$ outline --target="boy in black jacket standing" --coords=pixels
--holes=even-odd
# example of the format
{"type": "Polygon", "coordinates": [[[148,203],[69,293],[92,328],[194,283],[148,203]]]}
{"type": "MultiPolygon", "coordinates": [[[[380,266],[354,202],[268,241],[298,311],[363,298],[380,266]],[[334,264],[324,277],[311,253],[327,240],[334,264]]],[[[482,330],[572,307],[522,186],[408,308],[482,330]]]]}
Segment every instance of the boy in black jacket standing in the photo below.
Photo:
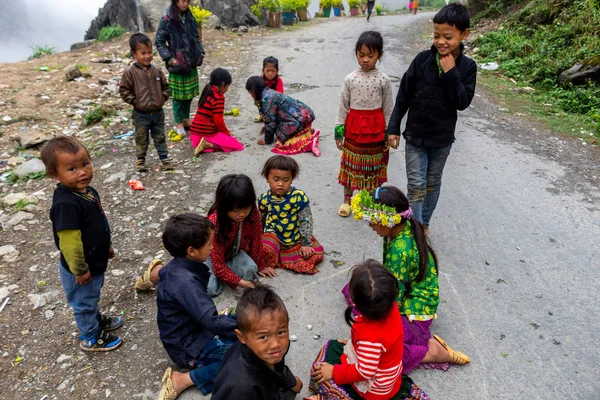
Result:
{"type": "Polygon", "coordinates": [[[463,42],[470,33],[470,17],[466,7],[458,3],[452,3],[441,9],[433,19],[434,25],[433,45],[430,50],[423,51],[416,56],[403,76],[391,119],[388,126],[389,145],[394,148],[398,148],[400,141],[400,122],[408,110],[408,118],[403,135],[406,141],[405,154],[406,169],[408,184],[408,197],[416,219],[422,222],[427,233],[431,217],[436,207],[440,192],[443,169],[455,138],[454,134],[457,118],[457,110],[465,110],[470,104],[474,95],[477,69],[474,61],[463,54],[463,42]]]}

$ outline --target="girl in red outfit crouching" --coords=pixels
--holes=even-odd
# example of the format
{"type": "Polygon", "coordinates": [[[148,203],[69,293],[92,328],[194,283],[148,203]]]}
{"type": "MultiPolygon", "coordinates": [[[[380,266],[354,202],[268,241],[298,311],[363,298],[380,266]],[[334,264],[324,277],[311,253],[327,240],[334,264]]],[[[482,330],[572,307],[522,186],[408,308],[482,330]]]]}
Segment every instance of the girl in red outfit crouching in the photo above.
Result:
{"type": "Polygon", "coordinates": [[[227,92],[232,80],[231,74],[226,70],[222,68],[217,68],[211,72],[210,81],[204,88],[201,94],[197,110],[190,129],[190,137],[194,150],[194,155],[197,156],[203,152],[224,151],[224,152],[239,151],[244,149],[243,145],[236,139],[232,137],[224,121],[224,111],[225,99],[224,94],[227,92]]]}

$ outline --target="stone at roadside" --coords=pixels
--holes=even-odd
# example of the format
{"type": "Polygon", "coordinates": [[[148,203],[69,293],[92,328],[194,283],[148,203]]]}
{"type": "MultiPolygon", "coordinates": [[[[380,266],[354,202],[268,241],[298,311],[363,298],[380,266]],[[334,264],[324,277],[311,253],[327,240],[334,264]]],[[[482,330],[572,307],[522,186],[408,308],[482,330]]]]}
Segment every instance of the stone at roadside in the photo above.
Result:
{"type": "Polygon", "coordinates": [[[124,172],[120,171],[122,172],[117,172],[112,174],[107,178],[102,182],[104,183],[111,183],[117,181],[122,181],[126,180],[126,176],[124,172]]]}
{"type": "Polygon", "coordinates": [[[212,29],[219,29],[222,27],[221,22],[218,16],[214,14],[212,14],[204,20],[202,24],[203,28],[212,29]]]}
{"type": "Polygon", "coordinates": [[[107,79],[103,78],[99,78],[98,81],[99,84],[102,85],[107,85],[111,82],[107,79]]]}
{"type": "Polygon", "coordinates": [[[19,211],[11,217],[4,225],[8,227],[17,225],[24,221],[33,219],[34,215],[31,213],[26,212],[22,211],[19,211]]]}
{"type": "Polygon", "coordinates": [[[242,33],[247,33],[248,31],[248,27],[244,25],[240,25],[238,28],[238,31],[242,33]]]}
{"type": "Polygon", "coordinates": [[[96,39],[89,39],[91,40],[86,40],[81,42],[77,42],[71,45],[70,49],[71,51],[80,49],[85,48],[91,46],[95,43],[96,43],[96,39]]]}
{"type": "Polygon", "coordinates": [[[11,157],[7,160],[7,164],[10,166],[15,166],[23,163],[28,160],[22,157],[11,157]]]}
{"type": "Polygon", "coordinates": [[[18,289],[19,286],[15,284],[12,284],[12,285],[0,288],[0,301],[4,300],[10,293],[17,289],[18,289]]]}
{"type": "Polygon", "coordinates": [[[529,94],[535,92],[535,89],[534,89],[530,87],[518,87],[516,88],[511,88],[511,92],[512,91],[515,93],[527,93],[529,94]]]}
{"type": "Polygon", "coordinates": [[[39,200],[34,196],[23,192],[17,193],[11,193],[7,195],[2,198],[2,204],[9,206],[13,206],[22,200],[23,203],[38,204],[39,200]]]}
{"type": "Polygon", "coordinates": [[[33,129],[19,133],[18,140],[22,148],[27,149],[49,141],[53,136],[47,133],[37,130],[33,129]]]}
{"type": "Polygon", "coordinates": [[[78,78],[82,77],[82,73],[77,66],[73,65],[68,67],[64,70],[65,72],[65,77],[67,81],[72,81],[78,78]]]}
{"type": "Polygon", "coordinates": [[[33,309],[36,309],[42,307],[51,302],[59,295],[59,291],[55,290],[40,294],[27,294],[33,306],[33,309]]]}
{"type": "Polygon", "coordinates": [[[560,83],[564,84],[569,82],[575,85],[585,85],[590,80],[600,83],[600,56],[595,56],[585,60],[583,63],[578,63],[561,73],[560,74],[558,79],[560,83]]]}
{"type": "Polygon", "coordinates": [[[34,158],[16,167],[13,172],[18,177],[23,177],[33,173],[45,172],[45,165],[40,159],[34,158]]]}

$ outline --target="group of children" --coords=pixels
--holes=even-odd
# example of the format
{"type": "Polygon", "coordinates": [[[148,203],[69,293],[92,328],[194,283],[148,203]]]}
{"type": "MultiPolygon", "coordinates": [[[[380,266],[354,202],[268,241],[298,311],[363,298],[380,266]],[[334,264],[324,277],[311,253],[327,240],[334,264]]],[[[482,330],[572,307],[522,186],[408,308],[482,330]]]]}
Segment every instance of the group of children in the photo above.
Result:
{"type": "MultiPolygon", "coordinates": [[[[344,189],[344,202],[337,213],[366,221],[383,240],[383,263],[370,259],[352,268],[350,281],[342,291],[348,304],[344,317],[351,329],[349,340],[330,340],[323,346],[311,368],[309,387],[314,399],[428,399],[406,374],[421,364],[446,370],[450,364],[468,364],[470,357],[452,349],[429,329],[439,306],[438,262],[425,234],[437,200],[443,167],[455,135],[456,111],[467,107],[473,96],[476,69],[473,62],[462,54],[461,42],[469,33],[468,13],[462,4],[449,4],[434,17],[434,46],[416,57],[402,79],[400,91],[393,107],[390,79],[375,68],[383,53],[383,37],[373,30],[361,34],[355,49],[360,69],[348,75],[344,83],[335,131],[336,144],[342,152],[339,180],[344,189]],[[397,187],[386,185],[389,147],[398,148],[400,121],[408,110],[408,119],[405,131],[408,198],[397,187]]],[[[188,212],[169,217],[161,239],[172,261],[153,260],[135,286],[139,292],[157,287],[157,323],[162,343],[172,361],[189,372],[165,370],[159,399],[175,399],[186,387],[194,386],[214,399],[294,399],[304,383],[287,368],[284,358],[289,349],[289,316],[282,299],[259,278],[276,276],[277,267],[314,275],[324,256],[323,248],[313,235],[313,220],[308,195],[292,185],[301,171],[295,159],[281,154],[268,158],[261,172],[270,189],[258,197],[249,176],[234,173],[221,178],[207,217],[188,212]],[[218,312],[211,297],[219,295],[225,285],[242,292],[236,309],[218,312]]],[[[101,315],[98,304],[108,260],[113,257],[110,228],[97,191],[90,186],[93,175],[90,154],[80,141],[63,135],[48,141],[40,153],[49,175],[58,181],[50,212],[55,242],[61,254],[58,268],[62,284],[79,330],[80,348],[85,351],[110,351],[122,344],[122,338],[109,333],[122,325],[121,317],[101,315]]],[[[121,94],[133,107],[136,124],[137,167],[144,167],[149,133],[151,131],[165,169],[171,162],[160,146],[161,120],[164,134],[164,115],[161,108],[168,96],[162,73],[151,66],[151,43],[138,33],[130,38],[136,63],[124,74],[121,94]]],[[[318,147],[318,132],[311,129],[313,111],[281,96],[284,87],[277,75],[277,62],[267,58],[263,76],[250,78],[246,86],[259,105],[260,117],[265,123],[265,142],[277,136],[280,152],[318,147]],[[284,121],[278,115],[285,102],[299,119],[284,121]]],[[[195,147],[205,151],[236,147],[221,117],[232,76],[224,69],[214,70],[203,92],[190,134],[195,147]]]]}

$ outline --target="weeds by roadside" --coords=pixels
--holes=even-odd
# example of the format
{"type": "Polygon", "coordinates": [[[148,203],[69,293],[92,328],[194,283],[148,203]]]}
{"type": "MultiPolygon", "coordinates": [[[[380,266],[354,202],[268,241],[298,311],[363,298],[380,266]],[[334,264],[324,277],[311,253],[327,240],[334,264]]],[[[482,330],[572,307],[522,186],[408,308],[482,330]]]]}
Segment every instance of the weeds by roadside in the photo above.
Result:
{"type": "Polygon", "coordinates": [[[126,32],[123,27],[116,25],[111,26],[106,26],[100,29],[98,36],[98,41],[102,42],[106,42],[124,36],[126,32]]]}
{"type": "Polygon", "coordinates": [[[33,54],[29,57],[28,56],[28,60],[31,60],[54,54],[56,52],[55,47],[51,46],[44,46],[34,45],[29,47],[33,50],[33,54]]]}
{"type": "Polygon", "coordinates": [[[104,108],[100,105],[94,105],[93,108],[82,115],[83,122],[85,126],[91,125],[101,121],[105,118],[114,117],[115,111],[104,108]]]}

